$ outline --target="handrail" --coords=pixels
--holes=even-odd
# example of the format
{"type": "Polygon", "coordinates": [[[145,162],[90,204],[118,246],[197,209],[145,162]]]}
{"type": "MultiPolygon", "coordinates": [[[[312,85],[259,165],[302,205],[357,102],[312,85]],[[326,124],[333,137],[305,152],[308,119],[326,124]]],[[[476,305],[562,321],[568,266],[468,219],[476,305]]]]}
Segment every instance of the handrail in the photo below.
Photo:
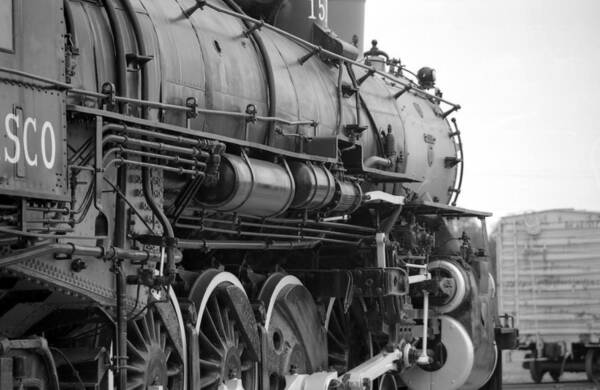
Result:
{"type": "Polygon", "coordinates": [[[425,96],[447,104],[453,107],[459,106],[459,105],[439,97],[415,87],[412,82],[407,83],[387,73],[378,70],[373,67],[367,65],[350,59],[341,55],[334,53],[283,30],[247,15],[225,9],[207,2],[203,0],[202,5],[221,13],[240,18],[242,20],[252,22],[286,37],[305,47],[310,49],[310,52],[317,52],[364,69],[368,71],[381,76],[404,87],[411,85],[415,91],[425,96]]]}

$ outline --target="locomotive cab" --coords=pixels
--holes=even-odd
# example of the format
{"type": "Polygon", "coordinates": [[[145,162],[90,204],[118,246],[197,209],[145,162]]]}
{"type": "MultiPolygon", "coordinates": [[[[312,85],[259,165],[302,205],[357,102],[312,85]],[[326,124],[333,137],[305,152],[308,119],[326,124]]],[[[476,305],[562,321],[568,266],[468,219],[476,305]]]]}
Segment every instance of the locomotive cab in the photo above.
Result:
{"type": "Polygon", "coordinates": [[[12,196],[26,196],[43,199],[66,200],[68,196],[68,179],[66,163],[66,132],[64,31],[62,1],[45,1],[41,3],[33,1],[3,1],[0,10],[2,17],[2,29],[0,45],[0,65],[4,70],[1,80],[0,111],[3,126],[0,153],[0,194],[12,196]]]}

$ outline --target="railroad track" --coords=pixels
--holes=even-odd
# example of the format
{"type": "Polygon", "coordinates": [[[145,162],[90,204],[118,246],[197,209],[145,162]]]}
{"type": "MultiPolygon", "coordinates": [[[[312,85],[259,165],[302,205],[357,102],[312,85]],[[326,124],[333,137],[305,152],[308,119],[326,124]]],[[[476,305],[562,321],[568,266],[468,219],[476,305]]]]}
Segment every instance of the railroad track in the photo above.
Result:
{"type": "Polygon", "coordinates": [[[552,382],[536,384],[534,383],[505,383],[502,388],[505,390],[524,390],[528,389],[545,390],[599,390],[593,383],[586,381],[570,381],[568,382],[562,382],[556,383],[552,382]]]}

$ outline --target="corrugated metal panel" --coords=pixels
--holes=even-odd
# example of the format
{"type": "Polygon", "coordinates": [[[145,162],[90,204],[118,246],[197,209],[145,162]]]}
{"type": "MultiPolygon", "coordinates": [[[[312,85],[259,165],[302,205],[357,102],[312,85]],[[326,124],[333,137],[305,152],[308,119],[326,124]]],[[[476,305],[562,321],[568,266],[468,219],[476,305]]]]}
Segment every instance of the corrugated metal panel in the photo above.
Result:
{"type": "Polygon", "coordinates": [[[560,209],[502,217],[497,230],[497,266],[499,290],[499,309],[501,314],[506,313],[515,316],[515,323],[523,337],[539,336],[545,341],[578,341],[581,334],[590,334],[595,340],[600,334],[600,213],[567,209],[560,209]]]}

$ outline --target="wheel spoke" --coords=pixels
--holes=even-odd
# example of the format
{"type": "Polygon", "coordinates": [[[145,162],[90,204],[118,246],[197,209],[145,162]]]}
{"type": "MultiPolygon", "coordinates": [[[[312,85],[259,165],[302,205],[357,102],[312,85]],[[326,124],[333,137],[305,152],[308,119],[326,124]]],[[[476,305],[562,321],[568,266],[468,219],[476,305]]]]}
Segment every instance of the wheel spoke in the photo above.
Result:
{"type": "Polygon", "coordinates": [[[181,372],[181,367],[173,367],[167,369],[167,375],[168,377],[172,377],[180,374],[181,372]]]}
{"type": "Polygon", "coordinates": [[[336,334],[343,335],[344,335],[346,330],[344,329],[340,323],[340,320],[344,317],[340,317],[336,310],[334,310],[335,314],[334,316],[333,314],[330,323],[333,323],[333,328],[329,327],[331,331],[337,330],[336,334]]]}
{"type": "Polygon", "coordinates": [[[145,320],[148,326],[150,336],[149,341],[156,341],[157,339],[156,334],[157,336],[157,332],[156,325],[154,315],[154,310],[151,308],[149,308],[145,320]]]}
{"type": "Polygon", "coordinates": [[[128,364],[127,369],[128,374],[136,374],[140,375],[145,374],[145,367],[141,367],[136,365],[129,365],[128,364]]]}
{"type": "Polygon", "coordinates": [[[137,356],[138,359],[143,360],[146,358],[146,354],[144,353],[135,346],[133,344],[130,340],[127,340],[128,351],[132,354],[136,356],[137,356]]]}
{"type": "Polygon", "coordinates": [[[217,361],[212,360],[208,360],[200,358],[200,365],[203,369],[204,367],[212,369],[221,370],[221,363],[217,361]]]}
{"type": "Polygon", "coordinates": [[[224,326],[221,315],[222,315],[219,307],[218,304],[216,297],[212,297],[210,301],[211,301],[211,305],[213,310],[214,316],[217,325],[221,335],[224,340],[227,338],[226,332],[224,326]]]}
{"type": "Polygon", "coordinates": [[[138,345],[142,347],[143,349],[147,351],[147,344],[146,344],[144,336],[143,336],[137,321],[131,321],[130,324],[129,329],[131,334],[133,334],[137,340],[138,341],[138,345]]]}
{"type": "Polygon", "coordinates": [[[173,351],[173,347],[171,346],[167,346],[164,350],[165,359],[167,362],[170,358],[173,351]]]}
{"type": "Polygon", "coordinates": [[[141,379],[131,382],[128,381],[127,386],[127,390],[131,390],[142,389],[142,390],[145,388],[144,381],[143,379],[141,379]]]}
{"type": "Polygon", "coordinates": [[[166,332],[161,332],[160,337],[160,345],[163,350],[166,348],[168,337],[166,332]]]}
{"type": "Polygon", "coordinates": [[[208,352],[212,352],[215,355],[222,358],[223,356],[223,351],[218,348],[207,338],[205,334],[201,331],[199,334],[199,338],[201,345],[210,351],[208,352]]]}
{"type": "Polygon", "coordinates": [[[237,347],[239,356],[243,356],[246,347],[245,343],[239,343],[237,347]]]}
{"type": "Polygon", "coordinates": [[[226,331],[226,335],[227,341],[232,341],[233,339],[232,326],[231,321],[229,315],[229,308],[226,307],[223,311],[223,320],[226,331]]]}
{"type": "Polygon", "coordinates": [[[233,343],[234,347],[238,348],[240,343],[240,337],[239,332],[234,330],[234,332],[233,343]]]}
{"type": "Polygon", "coordinates": [[[138,322],[141,322],[141,329],[143,336],[143,340],[149,345],[152,339],[152,338],[148,324],[148,322],[145,317],[143,319],[138,322]]]}
{"type": "Polygon", "coordinates": [[[332,361],[336,363],[346,364],[347,362],[347,357],[345,354],[341,353],[334,352],[330,352],[329,355],[330,363],[332,361]]]}
{"type": "Polygon", "coordinates": [[[213,318],[212,313],[211,315],[210,310],[206,310],[205,312],[205,316],[203,316],[203,319],[202,324],[209,328],[210,331],[220,343],[224,348],[226,345],[225,341],[225,337],[220,334],[214,321],[213,318]]]}
{"type": "Polygon", "coordinates": [[[221,376],[217,373],[211,373],[211,374],[201,377],[200,382],[200,388],[206,388],[216,383],[217,383],[221,376]]]}
{"type": "Polygon", "coordinates": [[[330,340],[334,342],[336,345],[342,349],[345,347],[345,344],[342,343],[333,333],[334,332],[329,331],[328,334],[330,338],[330,340]]]}

